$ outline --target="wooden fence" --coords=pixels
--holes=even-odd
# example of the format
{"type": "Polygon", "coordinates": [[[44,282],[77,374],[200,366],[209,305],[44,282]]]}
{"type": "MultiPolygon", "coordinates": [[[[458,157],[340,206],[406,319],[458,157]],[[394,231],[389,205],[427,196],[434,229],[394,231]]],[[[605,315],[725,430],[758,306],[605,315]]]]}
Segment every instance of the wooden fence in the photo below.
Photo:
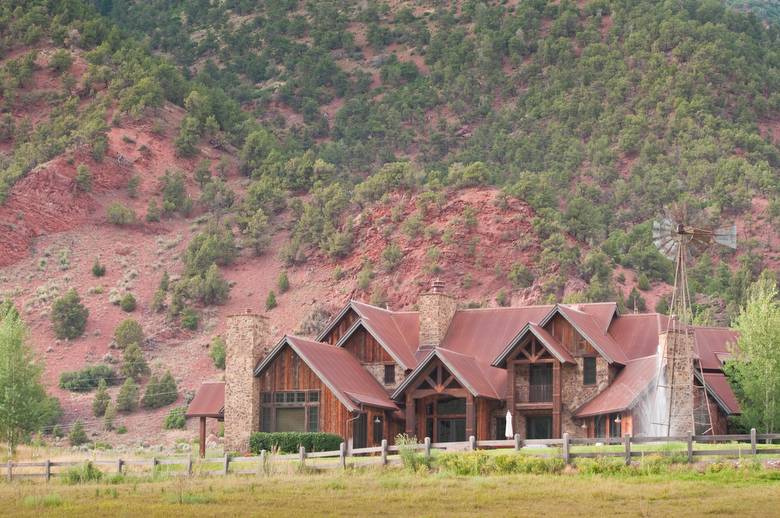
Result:
{"type": "MultiPolygon", "coordinates": [[[[83,466],[88,462],[106,472],[122,474],[131,470],[151,473],[163,469],[170,475],[193,475],[262,474],[272,472],[277,463],[286,463],[318,470],[370,466],[385,466],[402,462],[397,455],[401,447],[389,444],[384,439],[379,447],[349,449],[346,443],[341,443],[338,451],[307,452],[302,446],[297,454],[274,455],[264,450],[258,456],[209,458],[195,460],[191,457],[99,460],[91,459],[63,461],[49,460],[34,462],[7,462],[5,479],[10,481],[16,478],[42,477],[47,481],[66,472],[63,468],[83,466]]],[[[561,439],[522,440],[518,434],[513,439],[477,441],[472,435],[466,442],[433,443],[427,436],[422,443],[402,447],[421,451],[428,458],[433,450],[452,451],[473,451],[479,449],[511,449],[517,452],[552,446],[556,451],[538,455],[550,458],[562,458],[567,465],[577,458],[620,457],[629,465],[632,458],[648,455],[680,455],[680,450],[658,450],[632,449],[632,446],[665,443],[686,443],[687,462],[693,462],[695,457],[741,457],[780,454],[780,447],[758,448],[758,442],[780,440],[780,434],[758,434],[754,428],[750,434],[665,437],[646,437],[574,438],[565,433],[561,439]],[[619,451],[602,451],[572,452],[571,447],[585,445],[623,445],[619,451]],[[732,443],[733,447],[716,449],[694,448],[697,444],[732,443]]]]}

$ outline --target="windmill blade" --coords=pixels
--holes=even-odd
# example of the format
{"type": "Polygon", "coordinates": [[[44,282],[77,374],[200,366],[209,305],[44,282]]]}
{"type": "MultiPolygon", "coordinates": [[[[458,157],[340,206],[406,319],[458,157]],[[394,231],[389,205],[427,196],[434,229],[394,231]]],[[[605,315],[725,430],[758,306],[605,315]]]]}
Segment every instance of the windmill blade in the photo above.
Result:
{"type": "Polygon", "coordinates": [[[736,225],[733,224],[727,227],[722,227],[714,231],[713,240],[717,243],[732,249],[737,249],[737,236],[736,225]]]}
{"type": "Polygon", "coordinates": [[[662,245],[659,249],[659,252],[666,257],[671,260],[675,260],[679,246],[679,241],[671,237],[669,237],[662,245]]]}

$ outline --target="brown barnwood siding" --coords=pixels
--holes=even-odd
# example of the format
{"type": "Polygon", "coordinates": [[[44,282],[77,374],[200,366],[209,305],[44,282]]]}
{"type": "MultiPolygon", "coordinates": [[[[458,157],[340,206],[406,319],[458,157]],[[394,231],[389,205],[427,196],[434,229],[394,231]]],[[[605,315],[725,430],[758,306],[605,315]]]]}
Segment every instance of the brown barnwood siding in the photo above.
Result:
{"type": "Polygon", "coordinates": [[[589,355],[593,355],[597,353],[588,342],[575,330],[573,326],[560,315],[556,315],[545,327],[573,356],[589,355]]]}
{"type": "Polygon", "coordinates": [[[490,433],[491,427],[491,418],[494,409],[498,406],[498,402],[488,399],[476,398],[476,421],[476,436],[478,440],[487,440],[492,438],[490,433]]]}
{"type": "Polygon", "coordinates": [[[362,363],[393,363],[393,359],[379,343],[367,332],[363,328],[352,335],[348,341],[344,344],[344,348],[362,363]]]}
{"type": "Polygon", "coordinates": [[[273,361],[261,376],[261,391],[306,390],[320,390],[320,431],[336,434],[347,438],[347,421],[351,416],[349,412],[330,390],[323,384],[315,374],[297,355],[288,345],[273,361]]]}
{"type": "Polygon", "coordinates": [[[352,325],[359,317],[351,308],[347,312],[330,332],[324,337],[323,342],[329,343],[335,345],[344,334],[349,330],[352,325]]]}

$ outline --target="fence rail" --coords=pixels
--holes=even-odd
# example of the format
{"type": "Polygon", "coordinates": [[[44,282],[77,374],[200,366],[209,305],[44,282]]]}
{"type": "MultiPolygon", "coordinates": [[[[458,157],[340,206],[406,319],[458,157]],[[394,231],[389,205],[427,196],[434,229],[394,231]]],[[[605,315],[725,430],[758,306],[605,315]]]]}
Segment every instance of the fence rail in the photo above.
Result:
{"type": "MultiPolygon", "coordinates": [[[[560,450],[543,456],[562,458],[567,465],[575,458],[623,457],[628,465],[632,458],[651,454],[662,455],[687,454],[687,462],[693,462],[694,457],[723,457],[769,455],[780,455],[780,448],[758,448],[759,442],[780,440],[780,434],[759,434],[753,429],[750,434],[703,436],[645,437],[573,438],[566,434],[560,439],[546,439],[524,440],[517,434],[513,439],[477,441],[472,435],[466,442],[434,443],[427,436],[422,443],[410,445],[405,448],[420,450],[429,458],[434,450],[459,451],[471,451],[479,449],[511,449],[518,452],[524,449],[532,450],[541,447],[554,447],[560,450]],[[643,450],[631,449],[635,445],[645,445],[654,443],[685,443],[686,450],[643,450]],[[571,447],[583,445],[623,445],[620,451],[598,451],[572,452],[571,447]],[[712,449],[695,449],[696,443],[709,444],[718,443],[742,443],[746,448],[712,449]]],[[[168,474],[189,476],[195,473],[214,475],[241,474],[260,474],[270,471],[276,463],[297,463],[308,468],[319,470],[369,466],[386,466],[401,463],[401,458],[388,458],[392,454],[396,454],[402,449],[396,445],[391,446],[383,439],[380,447],[349,449],[346,443],[341,443],[339,450],[316,452],[308,452],[302,446],[297,454],[274,455],[264,450],[256,456],[206,458],[196,461],[191,457],[124,459],[49,460],[30,462],[14,462],[9,460],[5,465],[6,479],[43,477],[47,481],[66,472],[63,468],[70,468],[84,465],[89,462],[96,466],[105,467],[104,471],[122,474],[132,467],[153,471],[164,465],[168,474]],[[318,462],[332,458],[335,462],[318,462]]]]}

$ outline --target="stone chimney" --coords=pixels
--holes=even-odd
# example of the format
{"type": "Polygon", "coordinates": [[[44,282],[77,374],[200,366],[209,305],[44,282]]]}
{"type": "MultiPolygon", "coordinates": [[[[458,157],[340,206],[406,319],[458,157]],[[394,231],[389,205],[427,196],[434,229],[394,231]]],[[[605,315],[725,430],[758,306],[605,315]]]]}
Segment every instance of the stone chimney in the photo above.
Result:
{"type": "Polygon", "coordinates": [[[228,316],[226,334],[225,388],[224,419],[224,443],[225,451],[247,452],[249,448],[249,439],[252,432],[259,430],[260,379],[254,376],[254,369],[258,362],[263,358],[270,348],[270,326],[266,317],[256,314],[249,309],[243,314],[228,316]]]}
{"type": "MultiPolygon", "coordinates": [[[[660,349],[666,362],[663,384],[667,386],[665,393],[669,401],[666,401],[665,409],[670,409],[669,419],[670,425],[669,433],[673,436],[686,436],[690,434],[695,434],[694,411],[694,341],[692,333],[686,333],[677,322],[670,324],[668,331],[662,332],[659,336],[660,349]]],[[[667,417],[663,416],[662,422],[666,423],[667,417]]]]}
{"type": "Polygon", "coordinates": [[[456,310],[456,302],[454,298],[444,292],[444,282],[438,279],[432,282],[430,290],[420,295],[418,300],[419,316],[419,350],[430,350],[440,345],[447,331],[456,310]]]}

